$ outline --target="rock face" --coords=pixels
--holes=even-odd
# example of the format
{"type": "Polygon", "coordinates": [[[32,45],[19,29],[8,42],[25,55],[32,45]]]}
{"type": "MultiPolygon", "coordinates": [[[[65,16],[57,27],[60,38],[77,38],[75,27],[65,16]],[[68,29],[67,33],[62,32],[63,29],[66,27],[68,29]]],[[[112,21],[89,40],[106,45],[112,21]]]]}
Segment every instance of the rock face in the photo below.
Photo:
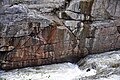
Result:
{"type": "Polygon", "coordinates": [[[78,61],[80,58],[93,53],[99,53],[120,48],[120,14],[119,16],[120,10],[120,1],[118,0],[1,0],[0,3],[0,68],[3,69],[10,69],[39,65],[48,64],[67,61],[74,62],[78,61]]]}

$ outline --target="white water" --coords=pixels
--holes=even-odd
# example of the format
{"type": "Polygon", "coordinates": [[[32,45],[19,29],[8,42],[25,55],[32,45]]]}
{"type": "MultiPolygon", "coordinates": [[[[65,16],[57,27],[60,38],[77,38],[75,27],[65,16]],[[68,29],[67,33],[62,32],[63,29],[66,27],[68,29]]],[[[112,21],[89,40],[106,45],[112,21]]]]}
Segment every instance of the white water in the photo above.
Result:
{"type": "Polygon", "coordinates": [[[98,80],[120,80],[120,76],[116,75],[111,75],[110,77],[97,79],[98,80]]]}
{"type": "Polygon", "coordinates": [[[85,63],[79,67],[78,66],[78,65],[70,63],[66,63],[56,64],[42,66],[34,67],[29,67],[21,69],[17,69],[6,72],[2,71],[0,71],[0,80],[120,80],[120,51],[112,51],[114,52],[109,52],[102,54],[100,54],[90,55],[83,59],[81,60],[85,60],[85,63]],[[91,67],[92,66],[94,67],[91,67]]]}
{"type": "Polygon", "coordinates": [[[56,64],[44,66],[34,67],[21,69],[17,69],[9,72],[2,72],[1,77],[1,78],[9,80],[71,80],[82,77],[95,75],[96,74],[96,70],[92,70],[94,69],[90,70],[92,71],[86,72],[86,70],[80,70],[77,65],[70,63],[63,63],[61,64],[56,64]]]}

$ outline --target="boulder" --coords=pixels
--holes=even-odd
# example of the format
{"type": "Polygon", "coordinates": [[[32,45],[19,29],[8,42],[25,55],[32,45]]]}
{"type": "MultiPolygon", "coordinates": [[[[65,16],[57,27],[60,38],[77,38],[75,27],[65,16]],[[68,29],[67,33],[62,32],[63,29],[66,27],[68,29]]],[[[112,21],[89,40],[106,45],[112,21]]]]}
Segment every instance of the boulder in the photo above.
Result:
{"type": "Polygon", "coordinates": [[[76,62],[81,58],[86,56],[89,54],[105,52],[107,51],[119,49],[120,47],[120,14],[119,16],[120,10],[119,5],[120,1],[118,0],[21,0],[3,0],[0,4],[0,68],[3,69],[9,69],[20,68],[30,66],[34,66],[54,63],[63,62],[76,62]]]}

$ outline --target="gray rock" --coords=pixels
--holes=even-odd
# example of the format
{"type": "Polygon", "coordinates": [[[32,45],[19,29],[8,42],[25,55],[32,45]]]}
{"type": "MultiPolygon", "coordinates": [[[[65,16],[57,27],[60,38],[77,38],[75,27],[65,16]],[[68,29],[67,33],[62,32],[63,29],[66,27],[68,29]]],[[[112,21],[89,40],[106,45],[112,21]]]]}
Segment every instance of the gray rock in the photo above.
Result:
{"type": "MultiPolygon", "coordinates": [[[[69,0],[71,1],[63,0],[3,0],[0,4],[0,50],[5,51],[9,51],[11,47],[16,49],[8,53],[10,54],[6,59],[9,63],[10,64],[6,63],[5,65],[1,65],[0,68],[5,69],[9,69],[28,66],[40,65],[67,61],[75,62],[79,60],[80,58],[85,56],[91,53],[99,53],[108,51],[118,49],[120,48],[120,28],[119,30],[120,22],[120,1],[118,0],[69,0]]],[[[0,57],[0,62],[4,59],[0,57]]],[[[0,56],[2,56],[1,53],[0,56]]]]}
{"type": "Polygon", "coordinates": [[[95,17],[95,18],[99,18],[97,17],[101,18],[100,17],[105,19],[109,19],[113,17],[117,17],[115,16],[120,17],[120,15],[118,15],[120,12],[120,7],[119,9],[120,5],[119,6],[120,2],[119,0],[95,0],[93,6],[91,15],[95,17]]]}
{"type": "Polygon", "coordinates": [[[70,4],[70,5],[66,10],[77,12],[81,13],[79,12],[81,12],[80,7],[80,1],[82,0],[73,0],[70,4]]]}

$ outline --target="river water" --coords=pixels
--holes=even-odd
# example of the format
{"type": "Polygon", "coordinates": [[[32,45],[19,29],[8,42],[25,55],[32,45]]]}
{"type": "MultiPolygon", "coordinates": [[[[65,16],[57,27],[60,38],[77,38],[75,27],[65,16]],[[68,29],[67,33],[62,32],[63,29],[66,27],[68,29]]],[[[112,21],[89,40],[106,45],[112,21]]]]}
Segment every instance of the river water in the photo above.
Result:
{"type": "Polygon", "coordinates": [[[78,64],[66,63],[55,64],[42,66],[33,67],[29,67],[25,68],[12,70],[7,72],[1,70],[0,73],[0,80],[120,80],[120,51],[113,51],[111,52],[107,52],[102,54],[98,54],[90,55],[81,60],[80,61],[78,64]]]}

